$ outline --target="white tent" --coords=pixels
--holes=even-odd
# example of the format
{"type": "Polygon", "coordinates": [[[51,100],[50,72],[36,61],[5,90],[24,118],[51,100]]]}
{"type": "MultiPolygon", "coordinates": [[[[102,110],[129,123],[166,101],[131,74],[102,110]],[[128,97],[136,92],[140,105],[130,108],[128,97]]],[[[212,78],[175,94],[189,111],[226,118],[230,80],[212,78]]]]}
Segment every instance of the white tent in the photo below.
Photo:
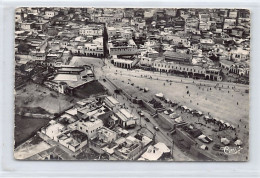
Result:
{"type": "Polygon", "coordinates": [[[171,108],[167,109],[170,110],[172,112],[173,112],[175,111],[171,108]]]}
{"type": "Polygon", "coordinates": [[[200,146],[201,149],[206,150],[208,147],[205,145],[200,146]]]}
{"type": "Polygon", "coordinates": [[[237,140],[233,143],[237,146],[241,146],[242,145],[242,141],[238,139],[239,140],[237,140]]]}
{"type": "Polygon", "coordinates": [[[221,143],[225,144],[223,145],[227,145],[231,142],[226,138],[221,138],[221,143]]]}
{"type": "Polygon", "coordinates": [[[202,135],[199,136],[198,139],[202,139],[206,138],[206,136],[202,134],[202,135]]]}
{"type": "Polygon", "coordinates": [[[221,122],[219,123],[224,124],[224,121],[222,120],[219,121],[221,122]]]}
{"type": "Polygon", "coordinates": [[[181,107],[185,110],[188,109],[187,106],[183,106],[181,107]]]}
{"type": "Polygon", "coordinates": [[[159,94],[154,95],[160,98],[164,97],[165,96],[161,93],[157,93],[159,94]]]}
{"type": "Polygon", "coordinates": [[[215,121],[221,121],[217,118],[214,118],[215,121]]]}
{"type": "Polygon", "coordinates": [[[200,111],[196,112],[200,115],[204,114],[200,111]]]}
{"type": "Polygon", "coordinates": [[[205,120],[209,120],[211,118],[208,116],[204,116],[205,120]]]}
{"type": "Polygon", "coordinates": [[[175,122],[179,123],[183,121],[181,117],[181,116],[177,118],[176,117],[175,122]]]}
{"type": "Polygon", "coordinates": [[[226,122],[225,125],[228,127],[230,127],[230,124],[226,122]]]}
{"type": "Polygon", "coordinates": [[[235,126],[233,125],[230,126],[232,127],[230,128],[235,129],[235,126]]]}
{"type": "Polygon", "coordinates": [[[164,114],[169,115],[169,113],[166,109],[164,112],[164,114]]]}

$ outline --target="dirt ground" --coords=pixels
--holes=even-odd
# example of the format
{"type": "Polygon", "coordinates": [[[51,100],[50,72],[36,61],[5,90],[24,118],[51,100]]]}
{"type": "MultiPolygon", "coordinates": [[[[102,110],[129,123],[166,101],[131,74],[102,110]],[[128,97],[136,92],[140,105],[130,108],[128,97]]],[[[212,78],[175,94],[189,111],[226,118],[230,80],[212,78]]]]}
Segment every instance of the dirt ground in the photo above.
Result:
{"type": "Polygon", "coordinates": [[[101,67],[102,65],[102,60],[99,58],[89,57],[73,56],[73,58],[71,60],[69,65],[74,66],[91,65],[89,66],[94,65],[96,67],[101,67]]]}
{"type": "MultiPolygon", "coordinates": [[[[52,114],[57,113],[71,106],[72,106],[73,103],[69,102],[73,99],[71,97],[63,95],[59,95],[55,92],[50,90],[49,89],[39,85],[32,83],[27,83],[27,85],[21,89],[16,91],[15,100],[15,106],[17,110],[22,107],[31,108],[31,107],[35,108],[37,107],[42,108],[52,114]]],[[[31,137],[33,133],[37,131],[43,126],[49,122],[49,118],[43,119],[39,119],[33,118],[23,117],[16,115],[15,118],[15,146],[19,145],[26,140],[31,137]]]]}
{"type": "Polygon", "coordinates": [[[15,118],[15,131],[14,135],[15,143],[15,147],[19,145],[32,136],[32,134],[38,131],[42,126],[46,125],[49,121],[48,119],[38,119],[32,118],[22,117],[18,115],[16,115],[15,118]]]}
{"type": "Polygon", "coordinates": [[[33,137],[32,138],[28,140],[20,146],[15,149],[14,154],[14,158],[20,160],[22,160],[34,155],[40,152],[50,148],[51,146],[44,141],[40,141],[39,143],[34,143],[32,142],[36,139],[33,137]]]}
{"type": "Polygon", "coordinates": [[[72,106],[72,102],[73,98],[69,96],[67,96],[60,94],[58,96],[58,92],[52,91],[45,87],[32,83],[28,83],[25,87],[21,89],[16,91],[15,100],[15,106],[17,107],[21,106],[22,107],[40,107],[53,114],[63,110],[71,106],[72,106]]]}

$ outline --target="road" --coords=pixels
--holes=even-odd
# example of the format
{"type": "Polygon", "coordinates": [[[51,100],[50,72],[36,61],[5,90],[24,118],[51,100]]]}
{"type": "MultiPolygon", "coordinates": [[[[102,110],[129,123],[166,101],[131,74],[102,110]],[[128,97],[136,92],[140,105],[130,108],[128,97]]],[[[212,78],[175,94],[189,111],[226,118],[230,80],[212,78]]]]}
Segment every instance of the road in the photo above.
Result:
{"type": "MultiPolygon", "coordinates": [[[[130,110],[132,114],[140,118],[138,115],[137,110],[142,109],[137,105],[132,103],[123,96],[114,94],[115,87],[107,81],[104,83],[103,78],[109,78],[114,83],[133,93],[129,93],[134,96],[151,98],[156,93],[160,91],[167,95],[171,100],[178,101],[194,109],[197,109],[210,114],[221,119],[226,120],[232,123],[236,123],[241,118],[243,124],[247,124],[248,121],[246,104],[248,101],[248,94],[243,94],[245,90],[250,87],[247,85],[224,82],[220,82],[203,80],[194,80],[190,78],[184,78],[176,76],[173,76],[162,73],[141,70],[137,69],[133,70],[129,70],[115,67],[107,60],[103,61],[96,58],[95,60],[91,60],[91,62],[95,67],[95,73],[96,77],[120,103],[122,103],[130,110]],[[146,84],[152,90],[148,93],[144,93],[135,87],[138,85],[144,87],[146,84]],[[244,105],[238,105],[234,99],[238,99],[240,101],[244,101],[244,105]],[[132,86],[126,81],[130,79],[136,84],[132,86]],[[192,94],[190,96],[186,94],[187,86],[192,94]],[[222,90],[215,88],[216,84],[222,90]],[[179,92],[171,92],[175,90],[179,90],[179,92]],[[241,114],[244,114],[242,118],[241,114]],[[211,107],[207,106],[211,105],[211,107]],[[218,111],[222,110],[222,112],[218,111]]],[[[146,117],[150,119],[150,122],[146,122],[143,118],[138,123],[150,130],[152,133],[156,133],[156,141],[160,141],[165,143],[170,149],[172,146],[172,138],[167,135],[167,131],[163,130],[158,124],[156,120],[144,109],[142,111],[146,117]],[[155,131],[154,126],[160,127],[160,131],[155,131]]],[[[191,156],[181,151],[177,146],[173,146],[173,156],[175,161],[192,161],[191,156]]],[[[83,63],[87,64],[90,60],[81,59],[81,62],[75,62],[81,65],[83,63]]],[[[134,133],[140,126],[140,125],[135,129],[130,130],[130,133],[134,133]]]]}

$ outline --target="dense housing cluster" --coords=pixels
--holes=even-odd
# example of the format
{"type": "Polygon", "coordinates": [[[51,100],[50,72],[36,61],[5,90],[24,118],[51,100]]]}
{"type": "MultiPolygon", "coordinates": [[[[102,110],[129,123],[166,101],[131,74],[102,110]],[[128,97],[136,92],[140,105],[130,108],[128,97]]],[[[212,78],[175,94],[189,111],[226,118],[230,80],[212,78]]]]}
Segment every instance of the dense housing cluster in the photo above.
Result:
{"type": "Polygon", "coordinates": [[[248,106],[250,55],[250,12],[245,9],[220,9],[130,8],[42,8],[29,7],[16,9],[15,16],[15,87],[17,91],[16,100],[16,118],[22,118],[16,129],[28,131],[28,136],[16,144],[15,158],[19,159],[40,160],[136,160],[145,161],[168,160],[202,161],[247,160],[248,143],[248,106]],[[20,127],[28,119],[43,119],[44,122],[32,130],[20,127]],[[232,146],[236,149],[245,148],[241,159],[229,153],[223,152],[226,146],[232,146]],[[25,150],[33,150],[29,155],[25,150]]]}

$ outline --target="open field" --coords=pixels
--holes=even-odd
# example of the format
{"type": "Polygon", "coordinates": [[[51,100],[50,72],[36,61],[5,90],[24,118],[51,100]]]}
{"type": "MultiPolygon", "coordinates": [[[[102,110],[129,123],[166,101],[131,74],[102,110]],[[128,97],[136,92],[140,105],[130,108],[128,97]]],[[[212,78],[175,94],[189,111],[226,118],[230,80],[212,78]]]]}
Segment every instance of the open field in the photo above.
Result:
{"type": "Polygon", "coordinates": [[[63,95],[58,95],[58,93],[54,91],[49,90],[49,89],[39,85],[32,83],[28,83],[23,89],[19,90],[16,91],[15,100],[15,106],[18,107],[40,107],[53,114],[63,110],[69,107],[74,103],[70,102],[75,100],[72,97],[63,95]]]}
{"type": "Polygon", "coordinates": [[[25,159],[44,150],[49,149],[51,146],[40,138],[38,137],[40,136],[36,135],[25,142],[21,145],[16,148],[14,152],[14,158],[20,160],[25,159]],[[36,142],[37,140],[37,144],[36,142]]]}
{"type": "MultiPolygon", "coordinates": [[[[27,83],[27,85],[20,90],[16,91],[15,99],[15,103],[16,111],[21,110],[27,111],[29,107],[29,113],[35,112],[31,108],[36,108],[44,110],[52,114],[57,113],[71,106],[73,104],[70,102],[72,98],[68,96],[60,95],[53,91],[51,91],[47,88],[33,83],[27,83]]],[[[50,120],[46,118],[42,119],[28,117],[24,117],[17,115],[15,117],[15,147],[22,143],[29,138],[43,126],[47,124],[50,120]]],[[[43,112],[38,112],[41,113],[43,112]]]]}
{"type": "Polygon", "coordinates": [[[50,121],[47,119],[39,119],[24,117],[17,115],[15,117],[15,133],[14,131],[15,147],[16,147],[32,136],[34,134],[42,127],[48,123],[50,121]]]}

